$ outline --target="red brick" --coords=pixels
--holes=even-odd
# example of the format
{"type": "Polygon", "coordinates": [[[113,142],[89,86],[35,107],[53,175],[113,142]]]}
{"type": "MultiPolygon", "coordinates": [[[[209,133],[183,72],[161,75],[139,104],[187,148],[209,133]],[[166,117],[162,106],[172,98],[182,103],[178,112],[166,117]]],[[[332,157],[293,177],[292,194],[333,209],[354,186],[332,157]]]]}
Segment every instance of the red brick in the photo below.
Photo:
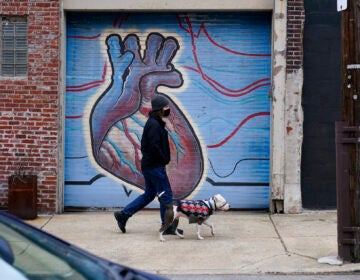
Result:
{"type": "Polygon", "coordinates": [[[49,176],[49,168],[56,168],[57,144],[57,105],[53,110],[47,109],[53,103],[57,104],[59,83],[58,79],[60,62],[58,57],[59,45],[59,39],[48,40],[47,38],[58,38],[59,33],[60,0],[9,0],[0,2],[1,16],[22,15],[27,16],[29,36],[28,55],[28,77],[19,79],[2,78],[0,88],[0,107],[2,113],[0,123],[0,133],[2,137],[0,145],[1,152],[0,169],[0,205],[7,207],[7,179],[16,169],[16,164],[22,161],[28,172],[35,172],[38,176],[38,204],[40,212],[53,213],[56,208],[56,197],[57,183],[56,176],[49,176]],[[49,131],[43,131],[44,128],[50,128],[55,133],[53,138],[49,131]],[[21,158],[17,157],[16,153],[26,153],[27,157],[21,158]],[[53,119],[49,113],[55,113],[53,119]],[[47,192],[41,195],[44,188],[47,192]],[[47,112],[42,115],[44,108],[47,112]]]}
{"type": "Polygon", "coordinates": [[[287,9],[288,13],[287,24],[287,73],[291,73],[298,70],[302,67],[303,63],[303,51],[302,53],[303,45],[303,25],[305,16],[305,12],[304,8],[303,1],[299,0],[288,0],[287,5],[288,5],[287,9]]]}

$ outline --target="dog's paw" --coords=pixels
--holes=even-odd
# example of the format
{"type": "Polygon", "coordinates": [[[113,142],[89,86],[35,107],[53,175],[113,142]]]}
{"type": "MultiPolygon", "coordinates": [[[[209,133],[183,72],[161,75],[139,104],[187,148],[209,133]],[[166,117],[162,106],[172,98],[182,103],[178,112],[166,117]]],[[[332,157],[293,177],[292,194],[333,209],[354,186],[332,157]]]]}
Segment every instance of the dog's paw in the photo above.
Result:
{"type": "Polygon", "coordinates": [[[211,224],[209,225],[211,232],[212,236],[215,236],[215,228],[213,224],[211,224]]]}
{"type": "Polygon", "coordinates": [[[175,234],[176,232],[176,234],[180,239],[184,239],[184,235],[180,233],[179,232],[176,228],[175,234]]]}
{"type": "Polygon", "coordinates": [[[205,239],[201,236],[198,236],[199,241],[200,240],[204,240],[205,239]]]}
{"type": "Polygon", "coordinates": [[[165,242],[166,241],[161,233],[159,237],[160,242],[165,242]]]}
{"type": "Polygon", "coordinates": [[[178,236],[180,239],[184,239],[184,235],[178,234],[178,236]]]}

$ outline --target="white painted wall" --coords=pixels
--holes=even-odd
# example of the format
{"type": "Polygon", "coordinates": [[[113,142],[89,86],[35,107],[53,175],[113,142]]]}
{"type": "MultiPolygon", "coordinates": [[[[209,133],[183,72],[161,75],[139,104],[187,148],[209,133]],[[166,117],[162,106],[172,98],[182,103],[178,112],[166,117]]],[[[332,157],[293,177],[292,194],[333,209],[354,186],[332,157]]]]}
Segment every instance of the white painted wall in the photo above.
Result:
{"type": "Polygon", "coordinates": [[[302,99],[303,71],[301,68],[300,70],[290,74],[287,74],[286,85],[285,112],[285,132],[286,132],[284,140],[285,144],[285,168],[284,172],[285,176],[284,189],[284,209],[285,213],[299,213],[302,211],[301,190],[301,160],[303,136],[303,111],[301,103],[302,99]]]}
{"type": "Polygon", "coordinates": [[[287,6],[286,1],[274,1],[273,22],[273,43],[272,94],[272,99],[271,150],[271,200],[271,208],[272,212],[283,211],[284,192],[285,172],[285,96],[286,74],[286,34],[287,30],[286,26],[287,22],[287,6]]]}

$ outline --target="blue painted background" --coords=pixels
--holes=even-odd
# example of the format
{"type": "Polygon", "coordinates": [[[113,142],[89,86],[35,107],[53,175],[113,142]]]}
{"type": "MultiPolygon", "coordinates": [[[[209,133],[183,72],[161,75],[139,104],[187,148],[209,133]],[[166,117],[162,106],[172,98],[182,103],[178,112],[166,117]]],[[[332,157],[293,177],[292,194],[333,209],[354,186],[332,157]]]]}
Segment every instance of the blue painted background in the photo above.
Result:
{"type": "MultiPolygon", "coordinates": [[[[144,49],[147,36],[151,32],[158,32],[165,37],[172,36],[178,40],[180,48],[172,62],[183,75],[184,83],[179,89],[168,89],[167,93],[183,111],[194,128],[203,150],[205,169],[202,180],[189,197],[196,199],[203,199],[220,192],[226,198],[233,208],[267,208],[269,204],[270,110],[270,101],[269,97],[271,70],[271,13],[192,13],[186,14],[164,13],[67,13],[66,75],[65,150],[65,206],[88,207],[113,207],[124,206],[138,195],[139,188],[127,184],[105,172],[91,158],[88,118],[93,98],[103,90],[109,78],[108,56],[106,50],[105,38],[112,33],[124,37],[129,34],[137,34],[144,49]]],[[[149,206],[158,207],[155,202],[149,206]]]]}

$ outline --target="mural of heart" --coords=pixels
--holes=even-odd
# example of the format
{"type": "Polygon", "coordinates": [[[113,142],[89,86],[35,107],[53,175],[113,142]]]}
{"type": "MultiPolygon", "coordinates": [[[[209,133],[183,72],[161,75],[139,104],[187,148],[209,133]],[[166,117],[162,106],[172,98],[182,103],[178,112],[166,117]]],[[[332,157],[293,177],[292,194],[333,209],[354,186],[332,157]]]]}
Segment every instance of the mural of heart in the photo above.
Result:
{"type": "Polygon", "coordinates": [[[197,186],[203,176],[204,168],[204,161],[200,143],[186,115],[171,97],[158,91],[159,86],[174,88],[180,88],[183,83],[182,75],[171,62],[179,49],[179,45],[176,39],[172,37],[165,37],[158,33],[150,33],[146,40],[146,48],[142,55],[138,36],[134,34],[127,35],[124,40],[117,34],[109,35],[106,40],[107,51],[112,70],[111,81],[108,87],[95,102],[91,110],[90,119],[90,131],[93,156],[98,165],[121,180],[133,186],[144,190],[145,186],[140,166],[141,158],[140,144],[142,131],[151,108],[151,100],[156,94],[160,94],[168,99],[171,110],[171,114],[166,121],[169,134],[171,153],[171,163],[166,167],[175,198],[183,198],[189,195],[197,186]]]}

